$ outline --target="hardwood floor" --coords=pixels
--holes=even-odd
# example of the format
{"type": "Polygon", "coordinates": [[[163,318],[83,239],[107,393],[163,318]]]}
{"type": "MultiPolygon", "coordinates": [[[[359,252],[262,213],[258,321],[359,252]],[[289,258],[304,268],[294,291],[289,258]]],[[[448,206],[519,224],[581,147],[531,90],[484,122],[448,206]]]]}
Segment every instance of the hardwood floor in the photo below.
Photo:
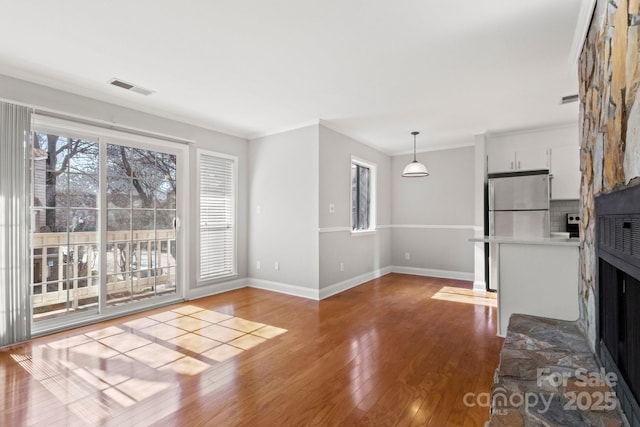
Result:
{"type": "Polygon", "coordinates": [[[72,425],[243,426],[317,425],[322,426],[375,425],[482,426],[490,414],[485,406],[468,407],[462,400],[466,393],[489,393],[502,342],[496,335],[496,311],[493,296],[472,296],[469,282],[396,274],[390,274],[320,302],[249,288],[242,289],[36,339],[0,352],[0,426],[42,425],[47,427],[72,425]]]}

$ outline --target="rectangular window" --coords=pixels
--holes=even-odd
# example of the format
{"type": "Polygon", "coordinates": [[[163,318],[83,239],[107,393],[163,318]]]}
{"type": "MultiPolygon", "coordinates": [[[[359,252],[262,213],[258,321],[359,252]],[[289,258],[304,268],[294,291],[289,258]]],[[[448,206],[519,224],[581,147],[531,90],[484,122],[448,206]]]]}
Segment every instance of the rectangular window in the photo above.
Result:
{"type": "Polygon", "coordinates": [[[376,166],[358,159],[352,158],[351,165],[351,227],[352,231],[373,231],[375,228],[375,176],[376,166]]]}
{"type": "Polygon", "coordinates": [[[231,156],[199,150],[198,155],[199,175],[199,248],[200,246],[198,275],[200,281],[221,278],[236,274],[235,249],[236,158],[231,156]]]}

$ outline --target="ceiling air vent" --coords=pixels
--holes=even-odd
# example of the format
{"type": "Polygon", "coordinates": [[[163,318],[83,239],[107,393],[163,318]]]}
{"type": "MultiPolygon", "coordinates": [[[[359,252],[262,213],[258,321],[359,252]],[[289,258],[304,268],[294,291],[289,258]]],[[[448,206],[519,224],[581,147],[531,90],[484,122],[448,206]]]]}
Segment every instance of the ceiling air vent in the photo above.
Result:
{"type": "Polygon", "coordinates": [[[129,83],[117,78],[113,78],[108,82],[112,85],[134,92],[141,94],[146,96],[152,94],[154,91],[129,83]]]}
{"type": "Polygon", "coordinates": [[[576,102],[579,100],[579,95],[577,94],[573,94],[575,95],[570,95],[562,97],[561,102],[561,104],[566,104],[576,102]]]}

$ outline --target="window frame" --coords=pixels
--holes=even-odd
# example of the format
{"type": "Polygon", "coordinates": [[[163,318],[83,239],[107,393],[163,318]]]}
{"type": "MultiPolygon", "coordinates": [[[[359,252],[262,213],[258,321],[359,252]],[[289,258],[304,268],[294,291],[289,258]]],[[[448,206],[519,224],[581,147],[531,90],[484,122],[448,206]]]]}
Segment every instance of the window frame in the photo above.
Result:
{"type": "Polygon", "coordinates": [[[376,195],[377,191],[377,165],[374,163],[352,155],[349,164],[349,181],[350,218],[350,230],[352,236],[363,236],[375,233],[377,224],[377,199],[376,195]],[[353,216],[353,201],[352,172],[353,165],[364,167],[369,169],[369,227],[365,229],[354,229],[353,216]]]}
{"type": "Polygon", "coordinates": [[[196,258],[196,286],[204,286],[213,282],[217,282],[229,279],[238,276],[237,249],[238,245],[237,238],[237,216],[238,194],[238,157],[227,154],[204,149],[197,149],[197,155],[196,186],[197,210],[196,214],[197,220],[195,228],[197,232],[197,246],[198,255],[196,258]],[[232,239],[231,262],[231,267],[230,272],[213,276],[208,276],[202,277],[201,272],[201,246],[202,242],[201,225],[201,199],[202,177],[202,155],[232,161],[232,167],[231,178],[232,198],[233,198],[231,206],[232,211],[231,218],[232,239]]]}

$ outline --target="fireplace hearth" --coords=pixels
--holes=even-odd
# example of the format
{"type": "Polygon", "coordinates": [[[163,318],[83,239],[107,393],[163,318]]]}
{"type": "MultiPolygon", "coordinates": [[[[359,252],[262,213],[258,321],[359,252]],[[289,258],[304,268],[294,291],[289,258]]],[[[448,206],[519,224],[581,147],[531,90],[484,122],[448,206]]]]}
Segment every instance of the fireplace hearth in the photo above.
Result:
{"type": "Polygon", "coordinates": [[[598,259],[597,310],[598,322],[597,339],[597,352],[605,369],[616,374],[619,380],[615,391],[625,413],[631,424],[636,419],[640,419],[640,231],[640,186],[636,186],[597,197],[595,201],[597,255],[598,259]]]}

